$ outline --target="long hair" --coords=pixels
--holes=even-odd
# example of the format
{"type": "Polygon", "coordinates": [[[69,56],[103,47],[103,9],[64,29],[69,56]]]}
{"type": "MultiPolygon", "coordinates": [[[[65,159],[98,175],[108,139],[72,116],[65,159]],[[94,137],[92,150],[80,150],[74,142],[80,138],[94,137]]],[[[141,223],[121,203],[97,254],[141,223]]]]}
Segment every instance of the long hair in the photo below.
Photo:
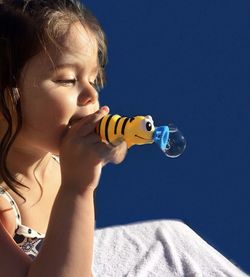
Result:
{"type": "Polygon", "coordinates": [[[105,73],[104,69],[107,62],[107,46],[104,33],[96,18],[77,0],[0,0],[0,141],[0,177],[7,185],[11,189],[21,197],[25,199],[17,189],[21,187],[25,187],[25,185],[19,182],[10,172],[7,165],[7,159],[8,153],[12,145],[22,126],[22,114],[20,101],[21,101],[18,91],[18,84],[22,70],[28,60],[41,51],[46,50],[48,43],[52,44],[60,49],[59,39],[63,37],[72,23],[79,22],[94,34],[98,47],[98,57],[99,67],[96,85],[102,88],[105,82],[105,73]]]}

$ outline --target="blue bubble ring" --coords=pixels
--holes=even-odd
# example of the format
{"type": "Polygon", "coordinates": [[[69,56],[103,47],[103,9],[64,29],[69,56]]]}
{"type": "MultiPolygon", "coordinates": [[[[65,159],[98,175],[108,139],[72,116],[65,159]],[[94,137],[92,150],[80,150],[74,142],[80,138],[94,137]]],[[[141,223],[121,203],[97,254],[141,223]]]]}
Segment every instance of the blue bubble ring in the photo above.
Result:
{"type": "Polygon", "coordinates": [[[161,148],[164,152],[167,147],[169,136],[169,127],[167,126],[159,126],[161,127],[156,127],[156,128],[153,134],[153,141],[161,148]]]}

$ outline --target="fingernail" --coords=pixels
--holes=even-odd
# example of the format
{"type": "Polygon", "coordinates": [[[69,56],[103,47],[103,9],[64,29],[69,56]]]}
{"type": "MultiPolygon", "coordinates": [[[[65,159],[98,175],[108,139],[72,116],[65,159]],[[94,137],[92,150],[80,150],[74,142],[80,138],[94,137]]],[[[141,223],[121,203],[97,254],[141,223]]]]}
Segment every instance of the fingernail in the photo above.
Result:
{"type": "Polygon", "coordinates": [[[111,143],[116,146],[120,144],[124,141],[124,138],[120,137],[121,138],[118,138],[114,141],[111,143]]]}
{"type": "Polygon", "coordinates": [[[103,106],[102,105],[101,110],[107,112],[107,114],[110,110],[108,106],[103,106]]]}

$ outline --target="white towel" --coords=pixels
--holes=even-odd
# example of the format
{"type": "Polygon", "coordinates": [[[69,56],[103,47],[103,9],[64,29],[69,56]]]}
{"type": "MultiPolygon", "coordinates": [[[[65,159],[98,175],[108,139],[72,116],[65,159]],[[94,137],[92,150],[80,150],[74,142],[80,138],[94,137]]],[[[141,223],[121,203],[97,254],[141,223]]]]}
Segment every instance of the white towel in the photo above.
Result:
{"type": "Polygon", "coordinates": [[[243,272],[206,242],[185,224],[177,220],[160,220],[143,222],[126,225],[103,228],[95,230],[94,252],[93,273],[94,277],[121,277],[125,276],[130,277],[187,277],[245,277],[249,276],[243,272]]]}

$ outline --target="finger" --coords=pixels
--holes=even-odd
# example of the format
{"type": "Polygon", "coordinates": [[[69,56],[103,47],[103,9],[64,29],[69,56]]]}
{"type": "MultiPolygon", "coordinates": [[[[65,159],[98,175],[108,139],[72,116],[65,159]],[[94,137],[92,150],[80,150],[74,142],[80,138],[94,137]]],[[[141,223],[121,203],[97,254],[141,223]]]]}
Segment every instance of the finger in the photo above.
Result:
{"type": "Polygon", "coordinates": [[[102,142],[102,141],[99,135],[93,132],[83,137],[83,139],[84,139],[86,143],[91,144],[103,143],[102,142]]]}
{"type": "Polygon", "coordinates": [[[124,141],[115,146],[110,146],[109,144],[109,150],[110,150],[106,158],[106,160],[112,163],[117,164],[121,163],[125,158],[127,153],[128,147],[127,148],[127,143],[124,141]]]}
{"type": "Polygon", "coordinates": [[[95,113],[89,116],[92,118],[90,118],[90,122],[92,122],[96,125],[98,122],[98,121],[102,120],[100,119],[109,113],[109,111],[110,111],[108,106],[104,106],[102,107],[95,113]]]}
{"type": "Polygon", "coordinates": [[[120,144],[125,141],[123,137],[120,137],[115,140],[111,142],[113,143],[110,143],[114,146],[116,146],[120,144]]]}
{"type": "Polygon", "coordinates": [[[93,121],[97,121],[105,115],[109,113],[109,108],[108,106],[104,106],[100,108],[100,109],[93,113],[88,115],[81,118],[75,119],[71,119],[69,125],[74,126],[76,125],[77,126],[80,124],[85,124],[89,123],[93,121]]]}
{"type": "Polygon", "coordinates": [[[75,131],[80,132],[78,133],[84,136],[94,131],[96,127],[98,122],[106,115],[109,113],[109,108],[106,106],[104,106],[96,112],[88,116],[81,119],[77,122],[75,123],[74,128],[75,131]]]}

